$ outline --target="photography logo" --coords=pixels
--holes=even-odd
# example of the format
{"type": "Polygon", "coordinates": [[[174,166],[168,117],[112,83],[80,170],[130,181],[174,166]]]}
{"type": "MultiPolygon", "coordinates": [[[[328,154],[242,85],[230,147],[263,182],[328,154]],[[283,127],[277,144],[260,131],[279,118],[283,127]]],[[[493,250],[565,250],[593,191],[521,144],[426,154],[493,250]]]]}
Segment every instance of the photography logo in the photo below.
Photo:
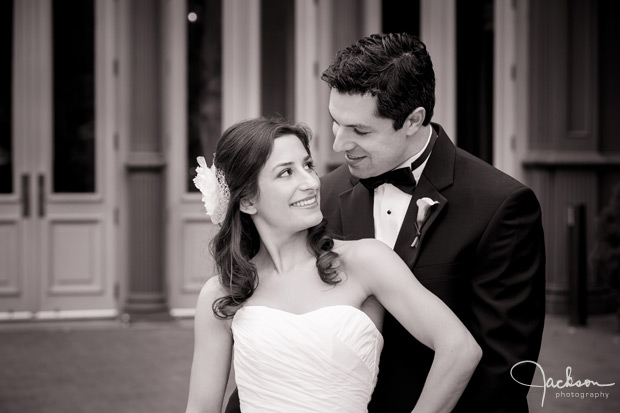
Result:
{"type": "Polygon", "coordinates": [[[547,378],[541,365],[533,361],[526,360],[516,363],[511,369],[510,373],[513,380],[518,383],[525,386],[543,389],[541,407],[544,407],[544,403],[546,395],[547,389],[556,389],[555,398],[578,398],[582,399],[589,398],[597,398],[607,399],[609,396],[609,392],[605,392],[603,388],[614,386],[616,383],[611,383],[603,384],[591,379],[575,380],[571,377],[572,371],[572,367],[568,366],[566,369],[566,376],[564,380],[560,379],[556,381],[551,377],[547,378]],[[525,364],[533,364],[540,372],[542,376],[543,384],[528,384],[520,382],[514,377],[513,372],[517,367],[525,364]]]}

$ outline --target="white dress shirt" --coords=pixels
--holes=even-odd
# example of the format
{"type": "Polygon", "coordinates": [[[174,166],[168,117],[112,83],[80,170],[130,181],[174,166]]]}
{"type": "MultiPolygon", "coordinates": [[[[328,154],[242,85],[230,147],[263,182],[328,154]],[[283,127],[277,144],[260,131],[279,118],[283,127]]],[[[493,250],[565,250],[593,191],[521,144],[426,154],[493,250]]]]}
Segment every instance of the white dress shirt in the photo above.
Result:
{"type": "MultiPolygon", "coordinates": [[[[374,190],[374,195],[373,214],[374,220],[375,238],[383,242],[393,249],[395,244],[407,211],[412,196],[402,191],[391,184],[382,184],[374,190]]],[[[432,133],[432,128],[430,128],[429,135],[426,143],[421,150],[396,168],[409,167],[414,161],[420,157],[429,144],[432,133]]],[[[428,160],[428,157],[421,165],[412,172],[416,183],[418,183],[424,168],[428,160]]]]}

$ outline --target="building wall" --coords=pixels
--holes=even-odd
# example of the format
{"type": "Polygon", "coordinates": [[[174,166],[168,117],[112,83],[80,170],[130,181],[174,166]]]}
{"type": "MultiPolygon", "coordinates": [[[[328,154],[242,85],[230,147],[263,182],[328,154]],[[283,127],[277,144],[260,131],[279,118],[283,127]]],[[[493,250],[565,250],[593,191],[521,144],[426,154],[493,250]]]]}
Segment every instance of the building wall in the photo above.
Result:
{"type": "MultiPolygon", "coordinates": [[[[539,2],[526,0],[494,1],[494,106],[486,116],[493,117],[493,163],[533,188],[542,204],[548,261],[547,280],[549,311],[560,313],[569,310],[569,207],[574,204],[585,205],[585,255],[595,247],[597,213],[610,201],[612,191],[620,181],[619,69],[620,62],[615,49],[620,39],[616,13],[606,1],[573,0],[539,2]]],[[[186,37],[187,11],[183,3],[170,0],[118,0],[112,4],[100,0],[97,9],[105,10],[106,34],[98,45],[107,52],[98,69],[111,73],[101,85],[114,91],[106,96],[111,115],[105,117],[104,146],[119,159],[113,162],[103,184],[111,191],[110,202],[105,204],[115,249],[111,267],[118,310],[136,313],[176,312],[190,315],[199,287],[214,272],[208,257],[207,241],[214,228],[203,213],[199,195],[187,191],[187,178],[191,168],[186,159],[186,37]]],[[[285,42],[285,50],[293,50],[294,58],[284,55],[288,90],[280,101],[292,103],[292,116],[309,123],[316,133],[312,144],[323,174],[343,161],[331,151],[332,136],[327,108],[328,91],[319,76],[337,51],[360,37],[382,29],[382,0],[297,0],[286,33],[294,35],[295,43],[285,42]]],[[[260,44],[263,7],[251,0],[227,0],[222,3],[222,129],[240,119],[262,114],[266,80],[262,73],[270,68],[260,44]]],[[[437,121],[443,124],[458,145],[456,29],[459,20],[457,0],[421,0],[415,27],[431,52],[437,73],[437,121]]],[[[592,312],[609,311],[608,289],[600,283],[592,266],[587,267],[587,288],[592,312]]],[[[48,21],[48,7],[34,0],[17,3],[16,16],[24,10],[42,21],[48,21]]],[[[21,208],[17,196],[0,199],[5,222],[21,208]]],[[[42,102],[38,99],[20,94],[14,111],[42,102]]],[[[38,312],[35,298],[28,298],[23,313],[38,312]]],[[[33,25],[32,30],[18,30],[38,34],[39,20],[23,20],[19,24],[33,25]]],[[[0,295],[0,313],[14,305],[0,295]]],[[[20,36],[14,40],[15,48],[30,47],[20,36]]],[[[38,196],[33,184],[27,195],[34,199],[38,196]]],[[[27,165],[37,165],[26,149],[27,165]]],[[[25,280],[25,286],[41,284],[36,280],[25,280]]],[[[84,212],[77,205],[73,210],[75,217],[84,212]]],[[[15,118],[27,127],[23,113],[15,118]]],[[[33,224],[26,222],[21,224],[28,232],[33,224]]],[[[282,55],[271,50],[271,57],[282,55]]]]}
{"type": "MultiPolygon", "coordinates": [[[[547,272],[548,310],[553,313],[568,312],[571,272],[570,261],[574,254],[580,254],[586,261],[594,248],[596,218],[602,206],[601,201],[611,196],[611,187],[618,183],[618,117],[610,115],[613,107],[618,110],[617,101],[607,101],[609,94],[618,95],[616,75],[611,75],[607,54],[613,53],[607,36],[614,35],[605,19],[608,11],[599,10],[599,2],[576,0],[547,2],[529,2],[529,48],[528,150],[523,163],[526,179],[538,195],[542,205],[548,257],[547,272]],[[569,236],[574,230],[569,210],[574,205],[582,205],[585,209],[585,251],[570,250],[569,236]],[[615,92],[607,87],[615,85],[615,92]]],[[[610,305],[607,288],[600,283],[592,266],[588,262],[586,274],[590,312],[608,311],[610,305]]]]}

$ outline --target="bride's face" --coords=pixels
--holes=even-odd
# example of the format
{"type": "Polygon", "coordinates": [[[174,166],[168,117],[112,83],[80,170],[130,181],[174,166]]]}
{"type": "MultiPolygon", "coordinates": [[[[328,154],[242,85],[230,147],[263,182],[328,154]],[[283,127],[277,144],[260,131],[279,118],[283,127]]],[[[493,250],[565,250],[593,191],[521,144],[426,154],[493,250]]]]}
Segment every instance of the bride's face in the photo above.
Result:
{"type": "Polygon", "coordinates": [[[282,136],[275,139],[272,152],[265,165],[258,177],[258,195],[251,203],[251,207],[247,212],[253,214],[253,218],[257,228],[266,224],[269,227],[293,231],[299,231],[307,229],[320,223],[323,217],[320,210],[319,197],[320,180],[314,169],[313,161],[298,137],[292,134],[282,136]]]}

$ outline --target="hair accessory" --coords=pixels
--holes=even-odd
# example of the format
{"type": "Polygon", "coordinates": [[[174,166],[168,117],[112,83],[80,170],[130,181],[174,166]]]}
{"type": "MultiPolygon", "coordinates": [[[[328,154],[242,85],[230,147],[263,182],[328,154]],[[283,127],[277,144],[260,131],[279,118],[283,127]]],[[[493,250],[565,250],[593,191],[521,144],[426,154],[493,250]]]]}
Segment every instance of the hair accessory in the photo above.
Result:
{"type": "Polygon", "coordinates": [[[211,168],[208,167],[204,157],[200,156],[197,159],[199,165],[196,169],[196,176],[193,180],[195,186],[199,189],[202,194],[202,200],[205,206],[206,211],[214,224],[220,224],[225,218],[230,196],[230,192],[223,173],[220,169],[216,168],[214,162],[211,168]]]}

